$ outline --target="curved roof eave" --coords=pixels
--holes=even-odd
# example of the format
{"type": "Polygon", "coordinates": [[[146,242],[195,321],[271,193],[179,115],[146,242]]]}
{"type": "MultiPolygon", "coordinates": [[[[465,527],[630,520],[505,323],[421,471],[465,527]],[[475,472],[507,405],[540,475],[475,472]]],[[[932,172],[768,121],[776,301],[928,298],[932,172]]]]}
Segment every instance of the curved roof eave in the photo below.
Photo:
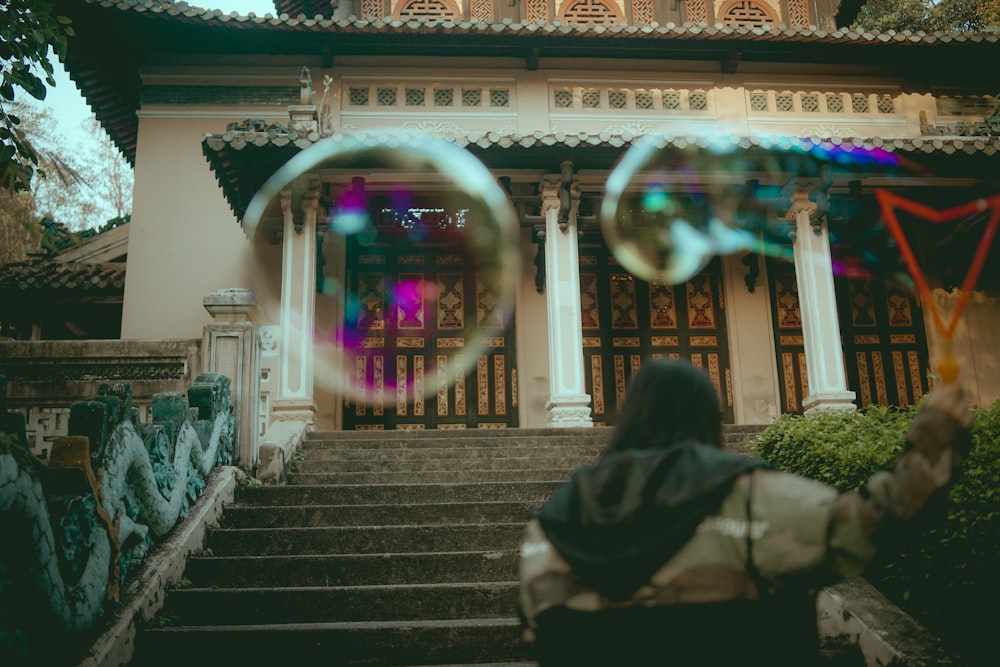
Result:
{"type": "MultiPolygon", "coordinates": [[[[1000,174],[995,164],[1000,157],[1000,137],[954,137],[895,138],[746,136],[679,136],[659,137],[656,141],[659,148],[682,150],[692,147],[704,148],[723,146],[730,150],[826,151],[835,147],[849,153],[855,149],[870,156],[875,153],[900,154],[916,162],[932,161],[946,156],[962,155],[972,162],[962,171],[971,174],[1000,174]],[[994,165],[991,170],[981,171],[982,159],[994,165]]],[[[209,134],[202,137],[202,150],[236,218],[241,222],[252,197],[272,174],[299,151],[319,141],[336,140],[338,135],[322,137],[317,133],[230,131],[223,134],[209,134]]],[[[522,166],[529,157],[524,151],[531,149],[530,160],[536,164],[550,162],[554,171],[561,160],[568,159],[566,150],[572,150],[578,169],[610,169],[622,153],[643,136],[636,134],[599,132],[537,132],[530,134],[483,132],[446,136],[456,144],[470,150],[491,167],[500,169],[522,166]]],[[[368,136],[374,146],[380,139],[376,133],[368,136]]]]}
{"type": "Polygon", "coordinates": [[[1000,54],[1000,28],[978,33],[857,33],[844,28],[831,32],[816,29],[794,30],[777,27],[743,27],[699,24],[634,26],[613,24],[591,26],[480,21],[339,19],[227,14],[182,3],[142,0],[53,0],[57,13],[71,17],[76,36],[69,41],[66,68],[100,121],[127,159],[134,164],[140,89],[139,68],[153,56],[168,54],[252,54],[261,52],[324,57],[346,54],[476,55],[518,57],[530,62],[541,57],[597,57],[713,60],[722,63],[755,61],[869,64],[876,58],[871,49],[878,49],[877,62],[954,84],[964,76],[981,87],[1000,86],[1000,71],[980,68],[954,68],[955,60],[995,62],[1000,54]]]}

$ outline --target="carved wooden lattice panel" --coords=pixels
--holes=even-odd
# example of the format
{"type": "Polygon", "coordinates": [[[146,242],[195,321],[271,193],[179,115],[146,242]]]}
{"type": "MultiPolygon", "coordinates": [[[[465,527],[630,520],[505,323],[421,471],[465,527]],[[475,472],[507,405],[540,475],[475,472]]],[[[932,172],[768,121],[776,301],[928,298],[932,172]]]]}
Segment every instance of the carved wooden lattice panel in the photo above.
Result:
{"type": "Polygon", "coordinates": [[[766,24],[775,25],[781,23],[772,8],[762,3],[751,0],[731,0],[722,6],[719,12],[718,21],[726,25],[734,25],[752,27],[758,27],[766,24]]]}
{"type": "Polygon", "coordinates": [[[395,19],[404,20],[419,18],[454,19],[462,18],[458,9],[450,0],[409,0],[400,3],[395,12],[395,19]]]}
{"type": "Polygon", "coordinates": [[[526,5],[526,18],[529,23],[535,23],[539,22],[548,23],[549,19],[549,5],[548,0],[527,0],[526,5]]]}
{"type": "Polygon", "coordinates": [[[694,24],[703,23],[707,23],[709,14],[707,0],[687,0],[685,3],[685,15],[686,21],[694,24]]]}
{"type": "Polygon", "coordinates": [[[385,17],[385,6],[383,0],[361,0],[361,14],[362,18],[369,18],[380,19],[385,17]]]}
{"type": "Polygon", "coordinates": [[[493,0],[473,0],[471,7],[471,14],[470,18],[481,20],[494,19],[493,8],[493,0]]]}
{"type": "Polygon", "coordinates": [[[366,387],[368,400],[344,400],[344,429],[444,429],[516,427],[514,330],[497,307],[498,299],[477,273],[475,260],[453,250],[462,245],[444,231],[435,238],[412,240],[395,230],[382,227],[376,239],[361,243],[352,237],[347,250],[348,303],[358,304],[352,317],[362,337],[345,351],[355,387],[366,387]],[[448,375],[456,366],[469,371],[449,384],[448,375]],[[385,400],[375,401],[371,397],[382,395],[385,400]],[[396,387],[387,397],[386,388],[396,387]]]}
{"type": "Polygon", "coordinates": [[[566,23],[589,24],[601,24],[607,22],[620,22],[623,18],[617,6],[602,0],[569,0],[563,6],[558,18],[566,23]]]}
{"type": "Polygon", "coordinates": [[[654,22],[654,4],[652,0],[632,0],[631,6],[632,8],[632,22],[636,25],[648,25],[654,22]]]}
{"type": "Polygon", "coordinates": [[[811,23],[808,0],[788,0],[787,4],[790,27],[794,29],[808,29],[811,23]]]}
{"type": "Polygon", "coordinates": [[[687,359],[708,373],[720,394],[726,420],[733,421],[733,394],[721,286],[721,264],[717,261],[689,281],[677,286],[649,283],[636,279],[621,268],[608,251],[602,239],[588,235],[580,242],[580,276],[584,363],[587,391],[591,395],[594,424],[613,424],[628,384],[634,374],[646,359],[663,357],[687,359]]]}

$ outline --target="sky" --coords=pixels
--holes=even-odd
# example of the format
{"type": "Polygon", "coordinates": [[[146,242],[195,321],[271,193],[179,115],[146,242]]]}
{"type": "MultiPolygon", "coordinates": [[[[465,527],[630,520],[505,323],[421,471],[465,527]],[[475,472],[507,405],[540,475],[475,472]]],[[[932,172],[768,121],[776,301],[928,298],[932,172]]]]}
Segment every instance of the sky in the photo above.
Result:
{"type": "MultiPolygon", "coordinates": [[[[56,85],[48,89],[44,104],[56,118],[58,134],[74,137],[81,152],[96,150],[96,143],[82,130],[84,122],[93,115],[83,98],[58,61],[53,58],[56,85]]],[[[226,13],[236,11],[243,16],[252,12],[259,16],[269,13],[275,14],[273,0],[191,0],[190,5],[211,9],[218,9],[226,13]]]]}

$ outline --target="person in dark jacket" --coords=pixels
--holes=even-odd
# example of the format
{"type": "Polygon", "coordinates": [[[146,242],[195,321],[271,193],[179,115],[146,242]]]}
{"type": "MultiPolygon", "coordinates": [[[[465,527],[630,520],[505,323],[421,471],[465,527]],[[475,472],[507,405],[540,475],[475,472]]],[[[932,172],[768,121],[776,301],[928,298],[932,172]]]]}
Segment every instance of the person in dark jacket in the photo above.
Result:
{"type": "Polygon", "coordinates": [[[898,458],[893,472],[876,473],[860,492],[844,493],[800,476],[771,470],[759,460],[722,450],[722,419],[718,395],[707,375],[687,362],[656,359],[643,365],[630,384],[609,446],[595,465],[581,468],[543,504],[526,527],[520,558],[520,606],[525,636],[542,667],[604,665],[808,665],[817,662],[819,642],[816,621],[816,594],[820,588],[860,573],[878,550],[895,542],[896,527],[917,515],[932,495],[947,487],[960,458],[955,446],[967,440],[972,412],[959,385],[947,385],[931,391],[907,432],[907,448],[898,458]]]}

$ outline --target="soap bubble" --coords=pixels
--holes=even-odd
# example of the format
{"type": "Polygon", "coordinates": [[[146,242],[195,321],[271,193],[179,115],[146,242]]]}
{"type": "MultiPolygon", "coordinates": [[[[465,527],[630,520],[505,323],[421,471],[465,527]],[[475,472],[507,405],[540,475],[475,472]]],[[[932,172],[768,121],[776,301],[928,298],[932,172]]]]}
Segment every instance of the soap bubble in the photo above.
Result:
{"type": "MultiPolygon", "coordinates": [[[[270,323],[280,324],[281,275],[286,280],[308,280],[281,258],[281,236],[298,232],[285,230],[283,206],[298,220],[311,196],[318,196],[317,226],[325,231],[317,258],[315,324],[309,335],[315,386],[358,404],[375,406],[376,412],[440,393],[470,371],[504,333],[510,319],[519,272],[518,219],[506,193],[486,167],[468,151],[432,136],[385,130],[326,138],[301,151],[268,179],[249,204],[243,223],[261,258],[257,268],[268,277],[262,306],[270,323]]],[[[294,308],[280,336],[288,341],[302,340],[303,312],[294,308]]]]}
{"type": "Polygon", "coordinates": [[[788,212],[798,182],[808,190],[809,200],[829,223],[830,237],[838,252],[849,246],[843,259],[834,258],[834,269],[839,275],[868,276],[887,273],[906,282],[905,269],[891,258],[899,256],[883,226],[852,227],[853,201],[839,190],[835,199],[830,187],[836,179],[840,190],[845,183],[868,176],[900,174],[911,168],[897,154],[879,147],[784,137],[675,136],[662,134],[646,136],[627,151],[610,175],[600,213],[602,233],[614,256],[627,271],[646,281],[678,285],[701,271],[715,256],[749,252],[791,261],[796,222],[788,212]]]}

